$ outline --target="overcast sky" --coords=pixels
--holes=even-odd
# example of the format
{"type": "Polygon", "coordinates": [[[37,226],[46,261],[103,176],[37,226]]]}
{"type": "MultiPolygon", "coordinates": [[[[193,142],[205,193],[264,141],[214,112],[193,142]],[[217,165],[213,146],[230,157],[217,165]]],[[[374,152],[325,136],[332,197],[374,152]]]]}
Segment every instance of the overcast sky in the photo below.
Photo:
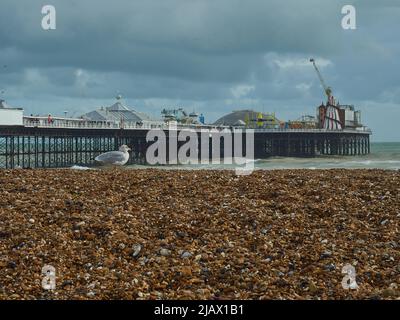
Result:
{"type": "Polygon", "coordinates": [[[204,113],[207,121],[213,121],[232,110],[248,108],[266,112],[275,112],[280,120],[296,119],[305,114],[315,114],[315,109],[325,98],[316,74],[308,60],[313,56],[319,65],[327,84],[333,88],[333,93],[342,104],[353,104],[362,111],[362,121],[373,130],[373,141],[400,141],[399,121],[400,117],[400,46],[399,42],[400,0],[323,1],[319,0],[211,0],[47,0],[0,0],[0,92],[10,105],[23,107],[26,114],[60,114],[67,109],[70,115],[77,116],[101,106],[110,106],[118,93],[122,94],[125,104],[158,118],[162,108],[179,106],[204,113]],[[57,30],[44,31],[41,26],[41,9],[44,4],[54,5],[57,13],[57,30]],[[347,4],[353,4],[357,11],[357,30],[344,30],[341,26],[341,7],[347,4]]]}

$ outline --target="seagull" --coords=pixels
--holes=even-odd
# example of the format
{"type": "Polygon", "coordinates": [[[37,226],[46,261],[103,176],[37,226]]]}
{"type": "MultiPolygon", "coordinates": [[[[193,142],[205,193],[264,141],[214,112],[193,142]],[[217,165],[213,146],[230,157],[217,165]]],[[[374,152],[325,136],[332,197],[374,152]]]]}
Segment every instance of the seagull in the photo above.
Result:
{"type": "Polygon", "coordinates": [[[128,151],[132,150],[126,145],[122,145],[119,149],[119,151],[112,151],[101,154],[94,159],[98,162],[99,162],[104,165],[108,165],[121,166],[125,165],[128,161],[129,159],[129,155],[128,151]]]}

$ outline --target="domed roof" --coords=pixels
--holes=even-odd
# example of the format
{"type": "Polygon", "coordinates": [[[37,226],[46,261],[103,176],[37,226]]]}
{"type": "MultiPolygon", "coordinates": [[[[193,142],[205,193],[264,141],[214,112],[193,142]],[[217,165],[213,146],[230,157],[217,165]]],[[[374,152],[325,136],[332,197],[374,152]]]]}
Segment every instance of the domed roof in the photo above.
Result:
{"type": "Polygon", "coordinates": [[[214,125],[233,125],[239,120],[241,120],[245,122],[246,115],[255,111],[249,110],[237,110],[239,111],[234,111],[220,118],[216,121],[215,120],[214,125]]]}
{"type": "Polygon", "coordinates": [[[121,103],[119,98],[116,103],[110,106],[105,108],[103,107],[85,114],[82,117],[89,120],[98,121],[120,121],[121,119],[127,122],[134,122],[147,121],[151,120],[150,117],[145,114],[129,108],[121,103]]]}
{"type": "Polygon", "coordinates": [[[275,126],[279,124],[279,120],[275,116],[273,113],[263,113],[256,111],[247,109],[245,110],[240,110],[234,111],[220,118],[214,122],[214,125],[237,126],[245,126],[247,125],[251,127],[256,125],[259,126],[260,122],[262,127],[271,127],[275,126]]]}

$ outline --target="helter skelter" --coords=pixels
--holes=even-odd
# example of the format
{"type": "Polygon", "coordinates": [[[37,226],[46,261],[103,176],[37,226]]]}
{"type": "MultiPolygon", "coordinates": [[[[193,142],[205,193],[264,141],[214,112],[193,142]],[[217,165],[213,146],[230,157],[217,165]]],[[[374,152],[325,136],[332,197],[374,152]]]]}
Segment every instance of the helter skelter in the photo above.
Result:
{"type": "Polygon", "coordinates": [[[339,107],[332,93],[331,87],[327,86],[315,62],[315,59],[311,58],[310,61],[313,65],[316,71],[325,93],[327,97],[327,102],[323,124],[323,129],[334,130],[343,130],[342,124],[340,120],[339,113],[339,107]]]}

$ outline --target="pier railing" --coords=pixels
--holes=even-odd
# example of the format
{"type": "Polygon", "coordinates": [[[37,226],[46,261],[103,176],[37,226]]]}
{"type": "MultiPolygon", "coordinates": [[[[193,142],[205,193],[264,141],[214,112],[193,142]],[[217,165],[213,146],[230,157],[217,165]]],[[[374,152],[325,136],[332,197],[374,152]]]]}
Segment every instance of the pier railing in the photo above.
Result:
{"type": "Polygon", "coordinates": [[[84,119],[65,118],[55,117],[44,117],[24,116],[23,123],[25,127],[55,128],[65,128],[88,129],[118,129],[122,128],[127,129],[150,129],[161,125],[161,123],[146,122],[134,123],[136,122],[131,122],[105,121],[96,121],[84,119]]]}
{"type": "Polygon", "coordinates": [[[332,132],[337,133],[356,133],[358,132],[363,133],[367,133],[371,134],[372,133],[371,129],[370,129],[366,127],[361,127],[354,129],[350,128],[342,129],[313,129],[309,128],[305,129],[286,129],[282,128],[266,129],[261,128],[257,129],[253,129],[257,132],[263,132],[267,133],[280,132],[286,133],[290,132],[295,133],[328,133],[332,132]]]}
{"type": "Polygon", "coordinates": [[[152,129],[161,129],[166,130],[171,129],[175,129],[179,130],[184,129],[199,129],[203,128],[208,129],[217,129],[230,128],[225,126],[206,125],[198,124],[183,124],[171,123],[169,124],[162,121],[142,121],[138,122],[110,121],[96,121],[84,119],[54,117],[49,118],[47,117],[24,116],[23,123],[25,127],[51,128],[80,129],[143,129],[147,130],[152,129]]]}
{"type": "MultiPolygon", "coordinates": [[[[25,127],[55,128],[90,129],[143,129],[147,130],[152,129],[164,129],[162,130],[175,129],[179,130],[182,129],[215,129],[220,130],[233,128],[228,126],[222,126],[195,124],[168,124],[162,121],[122,122],[124,121],[96,121],[83,119],[56,117],[46,117],[24,116],[23,123],[25,127]]],[[[286,133],[290,132],[295,133],[312,133],[347,132],[352,133],[356,132],[365,133],[371,133],[370,129],[366,127],[360,127],[355,129],[347,128],[345,130],[317,129],[301,129],[279,128],[255,128],[254,131],[260,133],[286,133]]]]}

